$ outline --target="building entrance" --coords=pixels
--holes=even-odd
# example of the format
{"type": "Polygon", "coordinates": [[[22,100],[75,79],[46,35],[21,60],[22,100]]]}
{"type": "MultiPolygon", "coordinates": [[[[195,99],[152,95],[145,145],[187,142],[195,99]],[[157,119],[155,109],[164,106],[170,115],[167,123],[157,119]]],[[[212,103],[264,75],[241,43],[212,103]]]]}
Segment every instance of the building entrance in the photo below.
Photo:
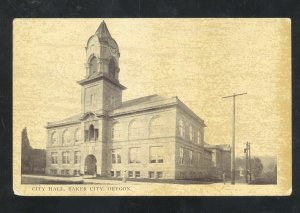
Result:
{"type": "Polygon", "coordinates": [[[97,171],[97,167],[96,165],[97,161],[95,156],[93,155],[88,155],[85,160],[85,170],[84,174],[87,175],[96,175],[97,171]]]}

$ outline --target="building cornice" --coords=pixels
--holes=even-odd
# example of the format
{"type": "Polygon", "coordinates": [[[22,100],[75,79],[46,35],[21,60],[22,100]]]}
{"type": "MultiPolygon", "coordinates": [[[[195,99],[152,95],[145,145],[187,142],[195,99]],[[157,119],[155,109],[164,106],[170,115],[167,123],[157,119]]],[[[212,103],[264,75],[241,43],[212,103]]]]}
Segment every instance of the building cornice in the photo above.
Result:
{"type": "Polygon", "coordinates": [[[82,86],[86,85],[87,84],[95,82],[101,80],[106,80],[113,84],[114,85],[118,87],[122,90],[128,89],[126,87],[121,84],[117,81],[110,78],[106,76],[102,73],[99,74],[90,78],[86,78],[82,80],[76,82],[82,86]]]}
{"type": "Polygon", "coordinates": [[[202,119],[197,115],[189,108],[176,96],[177,102],[178,103],[177,106],[186,113],[188,114],[195,119],[200,123],[204,126],[202,127],[208,127],[205,124],[203,119],[202,119]]]}
{"type": "Polygon", "coordinates": [[[150,111],[156,111],[154,110],[164,109],[172,107],[176,105],[176,103],[170,103],[166,104],[160,105],[155,106],[145,107],[139,109],[135,109],[121,112],[117,113],[111,112],[113,113],[109,114],[109,117],[118,117],[126,115],[129,115],[137,113],[142,113],[150,111]]]}
{"type": "Polygon", "coordinates": [[[80,124],[81,122],[79,119],[78,121],[74,121],[70,122],[60,123],[52,124],[48,122],[46,126],[44,127],[47,129],[58,127],[68,126],[76,124],[80,124]]]}

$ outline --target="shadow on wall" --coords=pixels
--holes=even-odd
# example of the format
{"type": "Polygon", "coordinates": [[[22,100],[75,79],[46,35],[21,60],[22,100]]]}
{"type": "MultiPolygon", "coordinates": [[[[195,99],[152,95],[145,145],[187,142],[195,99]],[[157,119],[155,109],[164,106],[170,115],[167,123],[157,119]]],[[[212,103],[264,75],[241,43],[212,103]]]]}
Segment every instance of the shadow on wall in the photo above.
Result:
{"type": "Polygon", "coordinates": [[[21,173],[24,174],[43,174],[45,173],[46,161],[46,151],[42,149],[33,149],[30,144],[27,133],[27,129],[25,127],[22,131],[21,152],[21,173]]]}

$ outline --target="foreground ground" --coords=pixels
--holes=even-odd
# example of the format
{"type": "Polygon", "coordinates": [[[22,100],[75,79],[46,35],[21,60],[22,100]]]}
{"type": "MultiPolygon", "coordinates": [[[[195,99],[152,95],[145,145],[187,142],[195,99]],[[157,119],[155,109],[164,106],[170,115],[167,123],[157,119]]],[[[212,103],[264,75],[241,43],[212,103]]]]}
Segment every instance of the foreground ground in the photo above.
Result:
{"type": "MultiPolygon", "coordinates": [[[[97,177],[62,177],[56,176],[34,175],[22,175],[22,184],[90,184],[113,185],[118,185],[123,183],[122,179],[101,178],[97,177]]],[[[160,184],[178,184],[182,185],[193,184],[215,184],[213,185],[225,184],[222,182],[217,182],[198,180],[174,180],[152,179],[146,179],[148,180],[140,179],[127,179],[126,182],[132,184],[136,185],[145,184],[145,181],[149,186],[149,184],[153,185],[160,184]]],[[[237,179],[236,184],[245,184],[243,180],[238,180],[237,179]]],[[[226,184],[230,184],[230,180],[226,180],[226,184]]]]}
{"type": "MultiPolygon", "coordinates": [[[[123,181],[122,179],[101,178],[97,177],[60,177],[56,176],[34,175],[22,175],[22,184],[95,184],[112,185],[110,184],[117,185],[124,182],[123,181]]],[[[204,181],[197,180],[199,181],[193,180],[168,180],[158,179],[160,180],[155,179],[151,180],[147,179],[148,180],[140,179],[127,179],[126,182],[128,182],[132,184],[143,184],[147,181],[147,184],[185,184],[183,185],[190,184],[213,184],[213,182],[204,181]]]]}

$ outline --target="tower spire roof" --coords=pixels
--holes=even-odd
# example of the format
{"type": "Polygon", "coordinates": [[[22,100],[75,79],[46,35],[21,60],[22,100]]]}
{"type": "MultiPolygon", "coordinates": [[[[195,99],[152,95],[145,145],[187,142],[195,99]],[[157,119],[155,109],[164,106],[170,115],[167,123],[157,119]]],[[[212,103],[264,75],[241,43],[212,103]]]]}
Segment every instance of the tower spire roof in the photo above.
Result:
{"type": "Polygon", "coordinates": [[[103,39],[112,38],[110,33],[107,27],[105,21],[104,23],[104,19],[99,26],[95,34],[97,35],[99,39],[103,39]]]}

